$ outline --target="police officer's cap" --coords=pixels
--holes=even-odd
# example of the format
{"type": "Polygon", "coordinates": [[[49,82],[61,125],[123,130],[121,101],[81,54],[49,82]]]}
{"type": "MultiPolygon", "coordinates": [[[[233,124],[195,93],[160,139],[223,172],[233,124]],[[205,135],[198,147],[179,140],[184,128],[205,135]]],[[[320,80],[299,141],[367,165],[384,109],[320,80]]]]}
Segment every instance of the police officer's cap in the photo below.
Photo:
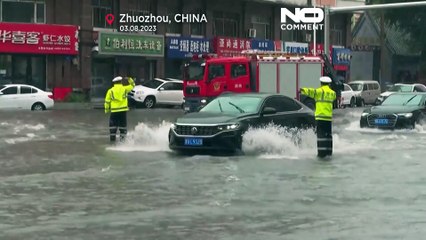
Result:
{"type": "Polygon", "coordinates": [[[320,79],[320,82],[325,83],[331,83],[332,82],[331,78],[324,76],[326,77],[320,77],[319,81],[320,79]]]}
{"type": "Polygon", "coordinates": [[[122,81],[123,78],[120,76],[116,77],[111,81],[114,82],[122,81]]]}

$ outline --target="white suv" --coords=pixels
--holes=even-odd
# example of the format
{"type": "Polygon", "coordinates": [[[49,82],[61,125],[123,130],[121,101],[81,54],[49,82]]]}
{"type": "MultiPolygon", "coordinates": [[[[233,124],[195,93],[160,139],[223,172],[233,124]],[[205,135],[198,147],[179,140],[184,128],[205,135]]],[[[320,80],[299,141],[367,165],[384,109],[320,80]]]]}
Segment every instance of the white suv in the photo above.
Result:
{"type": "Polygon", "coordinates": [[[169,105],[182,106],[184,102],[183,87],[183,81],[175,79],[169,79],[156,78],[145,82],[140,85],[135,86],[133,90],[129,94],[129,98],[137,103],[142,103],[147,108],[152,108],[158,104],[169,105]]]}

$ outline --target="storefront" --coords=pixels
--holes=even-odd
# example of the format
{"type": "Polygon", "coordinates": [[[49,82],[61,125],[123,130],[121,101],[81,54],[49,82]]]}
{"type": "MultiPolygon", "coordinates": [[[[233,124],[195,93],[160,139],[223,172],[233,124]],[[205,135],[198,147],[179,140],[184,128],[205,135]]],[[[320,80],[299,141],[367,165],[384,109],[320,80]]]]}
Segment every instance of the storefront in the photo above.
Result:
{"type": "Polygon", "coordinates": [[[34,24],[12,23],[8,23],[0,22],[0,84],[12,83],[21,84],[29,84],[44,90],[50,85],[54,85],[54,82],[63,80],[69,77],[63,71],[60,76],[64,79],[56,79],[55,74],[49,74],[54,66],[49,64],[50,60],[59,58],[63,61],[68,60],[71,62],[78,57],[78,48],[79,44],[78,37],[78,26],[64,25],[34,24]]]}
{"type": "Polygon", "coordinates": [[[167,77],[181,79],[183,78],[182,74],[182,70],[184,63],[188,60],[194,55],[211,53],[211,42],[209,39],[201,38],[179,37],[167,37],[166,42],[167,46],[166,47],[165,76],[167,77]]]}
{"type": "Polygon", "coordinates": [[[222,37],[215,37],[213,41],[214,53],[215,53],[219,56],[226,57],[236,56],[241,55],[241,52],[245,50],[250,50],[251,48],[251,39],[236,38],[222,37]]]}
{"type": "Polygon", "coordinates": [[[111,81],[116,75],[133,77],[137,84],[155,77],[157,61],[164,59],[164,36],[160,35],[152,35],[132,34],[109,32],[99,32],[97,38],[97,46],[94,46],[92,58],[92,75],[91,98],[103,98],[106,91],[111,85],[111,81]]]}

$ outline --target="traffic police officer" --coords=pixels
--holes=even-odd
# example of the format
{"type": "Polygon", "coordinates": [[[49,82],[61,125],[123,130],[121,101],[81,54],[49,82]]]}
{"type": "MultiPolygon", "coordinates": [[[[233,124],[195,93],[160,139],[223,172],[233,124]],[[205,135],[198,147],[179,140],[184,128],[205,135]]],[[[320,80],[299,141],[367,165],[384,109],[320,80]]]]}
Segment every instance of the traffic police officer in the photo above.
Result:
{"type": "Polygon", "coordinates": [[[332,82],[331,78],[324,76],[320,77],[321,87],[316,89],[312,88],[301,88],[300,93],[314,99],[316,103],[315,108],[315,117],[317,125],[317,145],[318,157],[323,158],[327,156],[331,156],[333,151],[332,132],[332,123],[333,103],[336,99],[336,93],[329,87],[332,82]]]}
{"type": "Polygon", "coordinates": [[[114,86],[108,90],[105,99],[105,103],[104,105],[105,109],[105,113],[111,113],[109,123],[110,141],[115,143],[116,139],[117,128],[120,133],[120,141],[124,141],[127,133],[127,111],[129,111],[128,102],[128,93],[134,88],[135,84],[132,78],[128,78],[128,85],[124,86],[123,83],[123,79],[120,75],[112,80],[114,86]]]}

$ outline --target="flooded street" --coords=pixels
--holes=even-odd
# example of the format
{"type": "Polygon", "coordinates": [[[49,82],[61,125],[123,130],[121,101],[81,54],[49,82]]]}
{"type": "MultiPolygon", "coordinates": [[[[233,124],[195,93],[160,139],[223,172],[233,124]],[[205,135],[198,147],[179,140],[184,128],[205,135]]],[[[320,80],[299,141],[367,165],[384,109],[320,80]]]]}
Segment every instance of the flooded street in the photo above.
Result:
{"type": "Polygon", "coordinates": [[[284,130],[274,127],[250,130],[245,136],[243,146],[244,156],[217,157],[209,156],[178,156],[169,151],[167,137],[170,124],[182,112],[174,109],[138,110],[129,112],[129,137],[127,143],[110,147],[108,140],[107,116],[100,110],[62,110],[42,112],[2,112],[0,116],[0,239],[222,239],[226,240],[297,239],[422,239],[425,234],[426,177],[425,172],[426,125],[412,130],[388,131],[359,129],[359,119],[362,109],[347,109],[336,112],[334,130],[334,154],[331,162],[321,162],[316,159],[316,138],[313,131],[302,132],[302,145],[296,146],[284,130]]]}

